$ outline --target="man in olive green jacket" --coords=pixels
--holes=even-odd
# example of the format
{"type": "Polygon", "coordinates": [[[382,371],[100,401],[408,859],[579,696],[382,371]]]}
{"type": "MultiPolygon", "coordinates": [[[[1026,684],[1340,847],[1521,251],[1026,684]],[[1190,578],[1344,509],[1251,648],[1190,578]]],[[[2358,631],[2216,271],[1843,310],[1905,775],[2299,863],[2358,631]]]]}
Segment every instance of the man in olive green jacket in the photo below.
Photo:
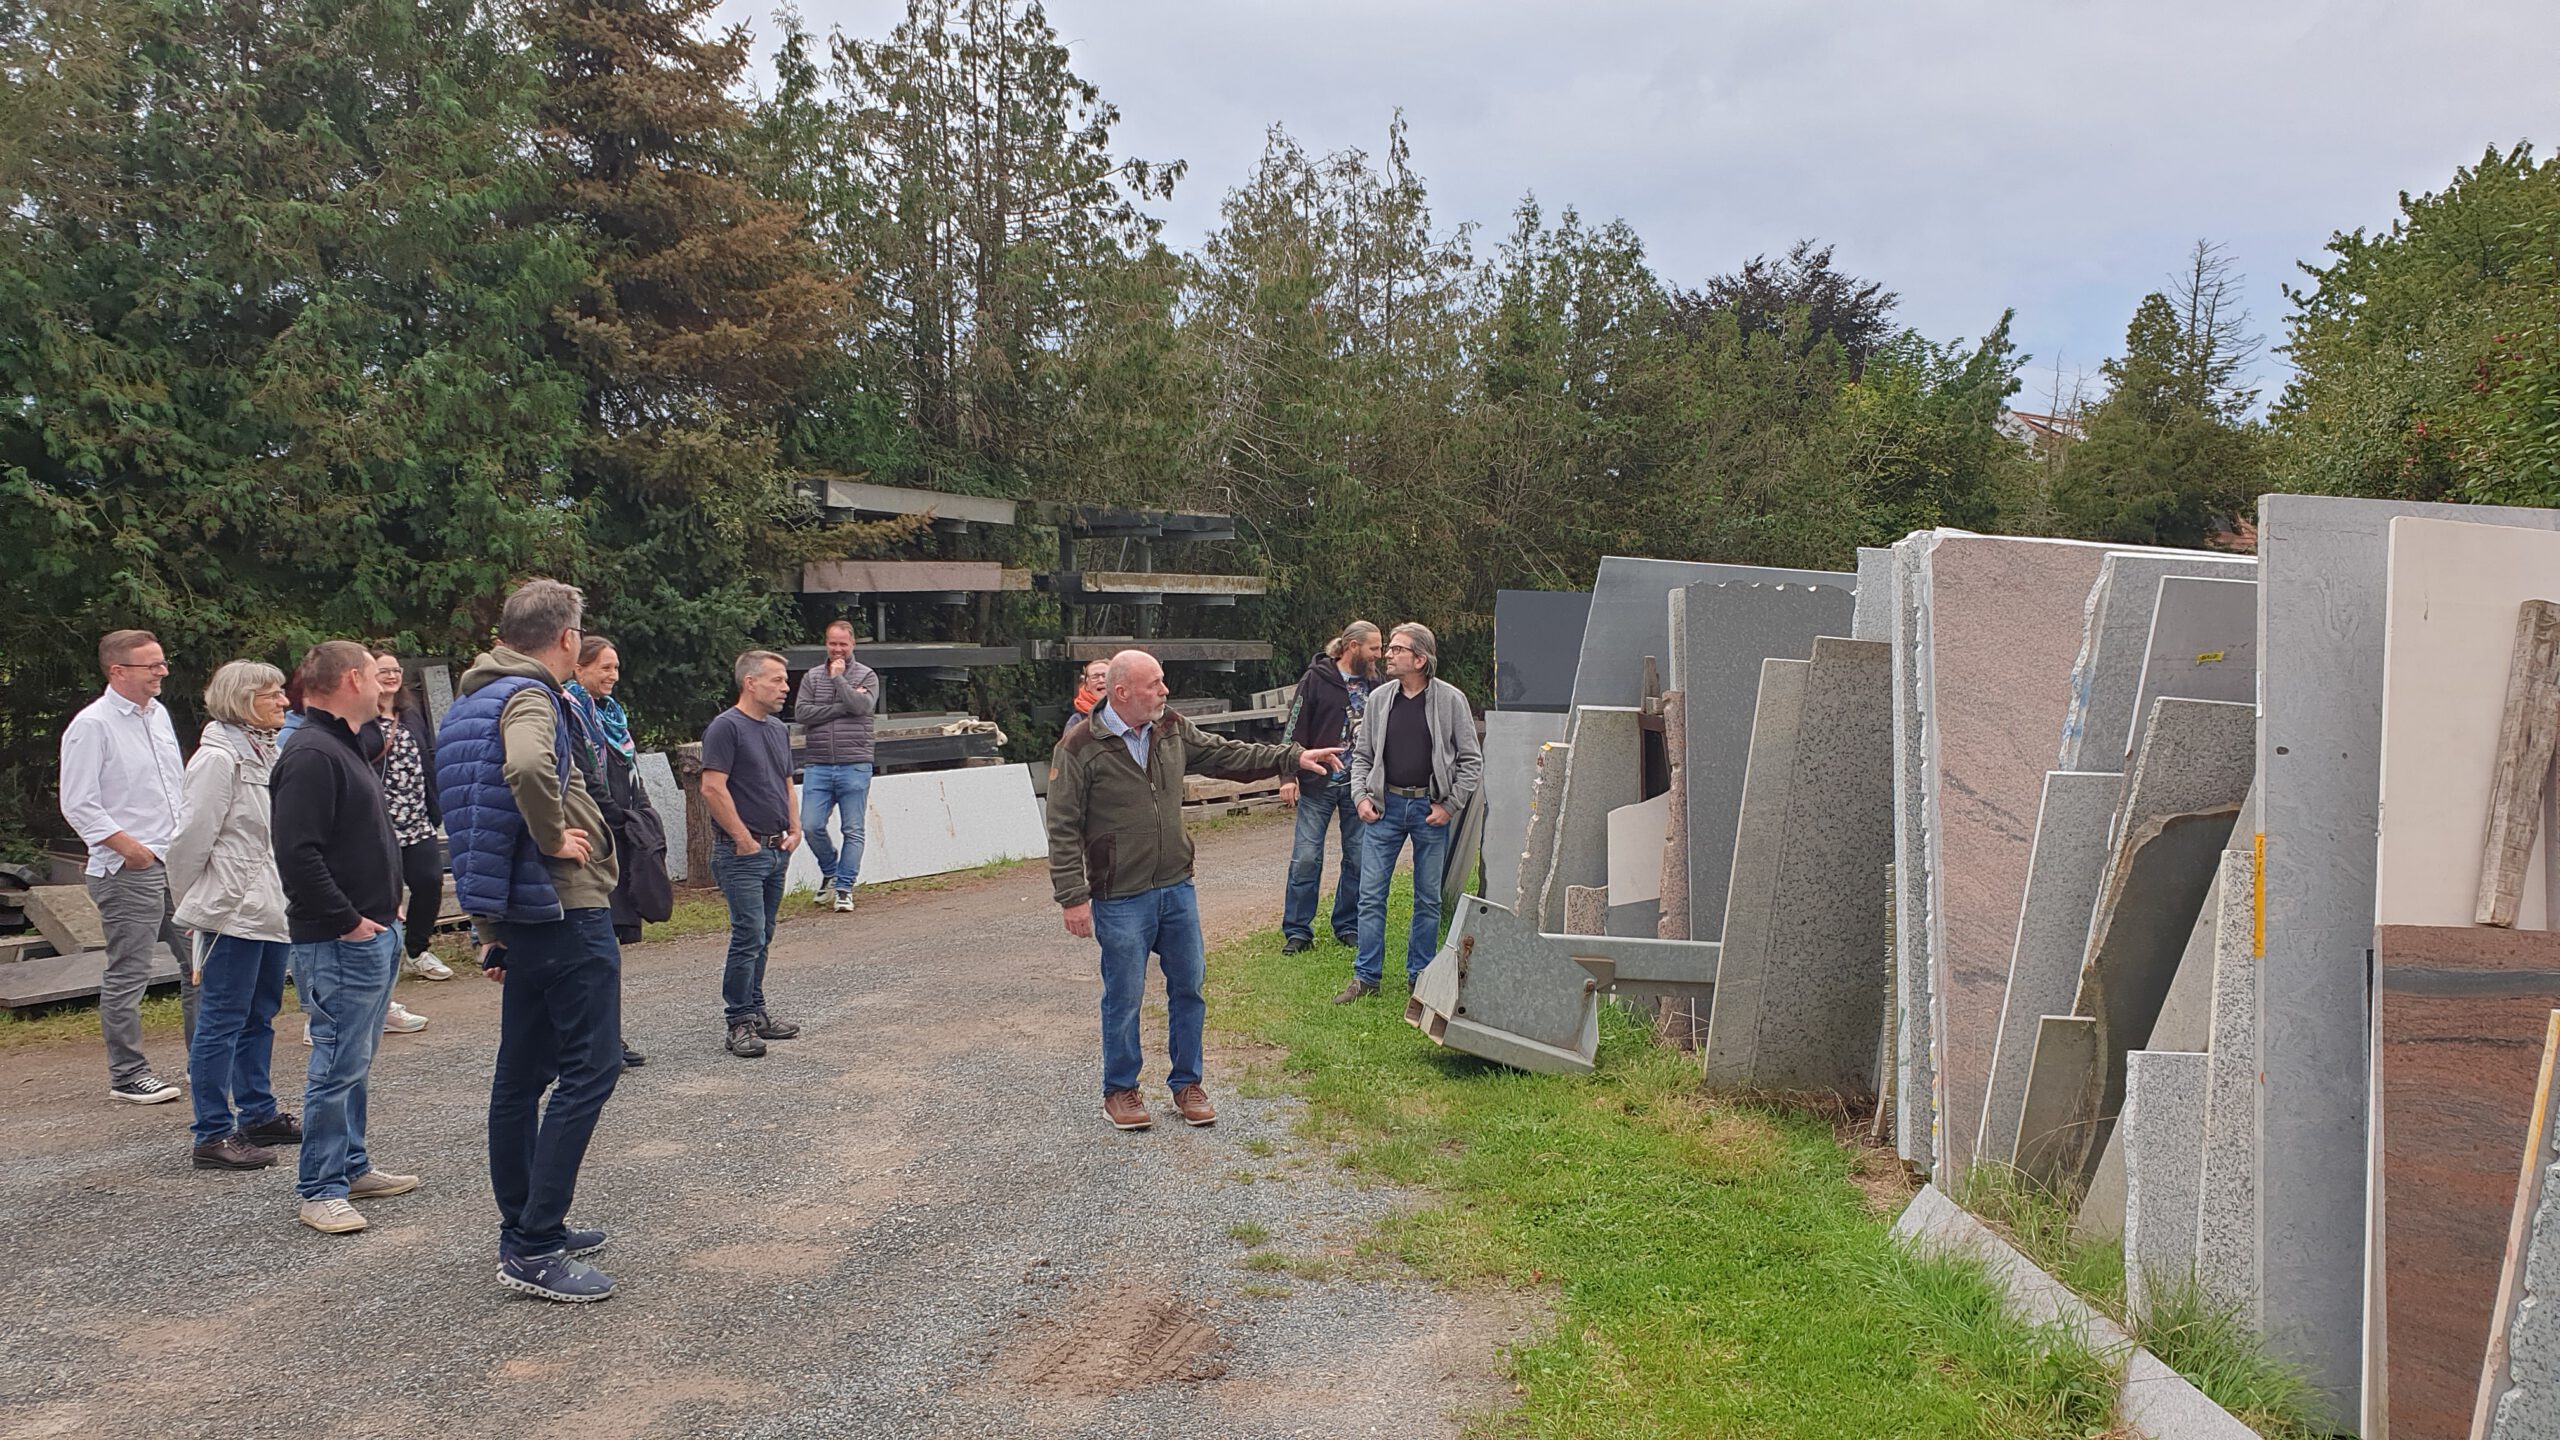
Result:
{"type": "Polygon", "coordinates": [[[1183,775],[1197,773],[1238,780],[1302,771],[1324,774],[1336,763],[1338,750],[1247,744],[1210,734],[1166,707],[1167,688],[1160,663],[1143,651],[1129,650],[1111,660],[1105,697],[1086,724],[1070,728],[1054,752],[1046,798],[1053,889],[1069,934],[1101,942],[1104,1117],[1122,1131],[1148,1129],[1152,1119],[1136,1088],[1143,1062],[1138,1025],[1147,956],[1158,954],[1168,991],[1170,1085],[1178,1114],[1195,1127],[1215,1123],[1215,1112],[1201,1086],[1204,950],[1192,878],[1193,848],[1182,826],[1183,775]]]}

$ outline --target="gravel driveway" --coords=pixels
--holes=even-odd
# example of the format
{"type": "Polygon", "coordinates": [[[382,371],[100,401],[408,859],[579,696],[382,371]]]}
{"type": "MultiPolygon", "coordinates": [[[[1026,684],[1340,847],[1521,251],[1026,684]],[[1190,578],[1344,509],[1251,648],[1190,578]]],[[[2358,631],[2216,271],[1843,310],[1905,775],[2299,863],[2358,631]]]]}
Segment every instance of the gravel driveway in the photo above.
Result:
{"type": "MultiPolygon", "coordinates": [[[[326,1238],[293,1223],[290,1165],[243,1176],[188,1168],[185,1103],[139,1109],[107,1101],[95,1042],[0,1055],[0,1197],[9,1266],[0,1332],[0,1434],[44,1435],[739,1436],[1430,1436],[1507,1399],[1496,1352],[1530,1317],[1519,1306],[1445,1292],[1372,1263],[1317,1279],[1249,1269],[1231,1227],[1258,1226],[1290,1257],[1342,1256],[1376,1219],[1412,1197],[1347,1184],[1289,1135],[1295,1102],[1238,1095],[1237,1057],[1212,1044],[1208,1080],[1222,1123],[1198,1132],[1172,1122],[1163,1094],[1161,997],[1150,1003],[1147,1095],[1161,1117],[1154,1132],[1120,1136],[1098,1119],[1095,951],[1063,934],[1038,865],[942,890],[867,897],[859,914],[796,919],[778,937],[767,987],[776,1011],[808,1031],[752,1064],[721,1052],[716,938],[642,946],[626,962],[626,1024],[654,1063],[626,1076],[596,1135],[575,1215],[614,1234],[599,1261],[623,1286],[607,1305],[558,1307],[497,1288],[484,1124],[497,988],[467,978],[400,992],[435,1023],[419,1036],[388,1037],[373,1077],[371,1148],[383,1166],[425,1174],[419,1193],[367,1205],[371,1231],[326,1238]]],[[[1213,943],[1276,923],[1290,829],[1267,818],[1201,836],[1203,915],[1213,943]]],[[[291,1023],[277,1057],[297,1104],[302,1051],[291,1023]]],[[[148,1048],[173,1073],[180,1058],[173,1034],[148,1048]]]]}

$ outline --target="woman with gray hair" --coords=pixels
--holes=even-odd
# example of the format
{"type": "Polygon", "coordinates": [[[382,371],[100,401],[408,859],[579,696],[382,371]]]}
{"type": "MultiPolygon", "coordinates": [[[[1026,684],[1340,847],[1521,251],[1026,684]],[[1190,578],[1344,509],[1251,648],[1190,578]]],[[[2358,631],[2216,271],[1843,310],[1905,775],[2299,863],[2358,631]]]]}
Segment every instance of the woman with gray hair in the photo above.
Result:
{"type": "Polygon", "coordinates": [[[200,1006],[188,1060],[194,1110],[192,1158],[196,1168],[242,1170],[270,1167],[276,1160],[273,1146],[301,1143],[297,1119],[280,1111],[270,1085],[274,1017],[280,1008],[289,947],[283,890],[273,855],[268,787],[286,709],[285,674],[269,664],[235,660],[216,671],[203,697],[209,720],[185,775],[186,815],[167,856],[167,879],[175,904],[174,919],[193,937],[185,964],[198,975],[200,1006]]]}

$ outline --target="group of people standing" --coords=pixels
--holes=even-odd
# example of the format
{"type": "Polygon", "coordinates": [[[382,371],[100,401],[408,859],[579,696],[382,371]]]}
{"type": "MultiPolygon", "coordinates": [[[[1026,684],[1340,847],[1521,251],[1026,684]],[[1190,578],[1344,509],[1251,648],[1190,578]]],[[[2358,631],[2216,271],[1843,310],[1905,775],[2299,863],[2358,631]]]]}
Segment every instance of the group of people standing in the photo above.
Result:
{"type": "Polygon", "coordinates": [[[1213,1124],[1217,1115],[1202,1083],[1205,954],[1193,883],[1193,849],[1180,820],[1185,774],[1244,780],[1283,776],[1282,796],[1298,809],[1283,921],[1286,954],[1310,950],[1328,832],[1339,827],[1343,854],[1331,919],[1335,938],[1355,950],[1353,976],[1334,1001],[1347,1004],[1378,992],[1384,966],[1387,896],[1396,860],[1408,842],[1414,853],[1414,903],[1407,943],[1408,982],[1428,966],[1436,949],[1442,878],[1454,819],[1464,814],[1481,784],[1481,745],[1464,692],[1436,677],[1437,641],[1429,627],[1408,621],[1385,636],[1370,622],[1354,621],[1311,663],[1292,702],[1287,742],[1258,746],[1213,734],[1168,707],[1163,670],[1156,658],[1134,648],[1089,666],[1049,771],[1047,820],[1053,892],[1069,934],[1099,941],[1102,982],[1102,1115],[1118,1130],[1147,1130],[1153,1118],[1138,1089],[1143,1056],[1138,1026],[1148,958],[1156,957],[1167,985],[1169,1087],[1176,1115],[1192,1126],[1213,1124]]]}
{"type": "Polygon", "coordinates": [[[61,740],[61,810],[88,847],[87,882],[107,933],[100,1006],[113,1099],[154,1105],[182,1093],[154,1073],[141,1047],[140,1002],[158,945],[178,956],[194,1113],[191,1160],[200,1169],[255,1170],[276,1165],[278,1147],[296,1147],[300,1221],[323,1234],[351,1234],[369,1223],[353,1202],[408,1194],[420,1178],[377,1168],[367,1146],[368,1079],[380,1037],[426,1025],[391,999],[400,972],[447,981],[455,972],[429,948],[443,901],[446,833],[459,904],[481,933],[483,974],[506,985],[490,1113],[490,1167],[501,1213],[500,1280],[561,1301],[604,1298],[613,1282],[576,1259],[602,1243],[601,1232],[570,1229],[565,1214],[593,1124],[622,1069],[643,1062],[619,1037],[619,944],[668,911],[663,827],[637,782],[629,719],[613,698],[620,658],[609,640],[582,634],[583,598],[572,586],[536,579],[507,598],[494,647],[467,671],[440,732],[429,724],[394,655],[345,640],[311,646],[291,677],[265,662],[238,660],[217,669],[204,692],[207,725],[192,760],[183,758],[161,692],[171,666],[157,637],[137,629],[109,633],[99,646],[108,689],[67,726],[61,740]],[[274,1025],[288,975],[296,988],[311,1052],[300,1118],[281,1109],[271,1079],[274,1025]]]}

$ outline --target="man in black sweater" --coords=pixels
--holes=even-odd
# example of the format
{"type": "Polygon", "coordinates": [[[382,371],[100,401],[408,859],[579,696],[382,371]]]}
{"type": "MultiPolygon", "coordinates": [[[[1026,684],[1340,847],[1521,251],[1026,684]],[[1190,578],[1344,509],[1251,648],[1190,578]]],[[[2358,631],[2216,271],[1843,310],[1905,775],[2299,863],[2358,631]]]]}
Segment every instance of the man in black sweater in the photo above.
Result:
{"type": "Polygon", "coordinates": [[[316,647],[303,661],[305,732],[278,759],[270,781],[275,855],[286,898],[291,972],[310,1023],[312,1047],[305,1100],[298,1186],[301,1222],[328,1235],[361,1231],[368,1223],[349,1201],[403,1194],[418,1187],[419,1178],[374,1170],[365,1144],[367,1080],[399,968],[401,857],[379,777],[360,747],[358,730],[377,714],[379,693],[369,649],[352,641],[329,641],[316,647]]]}

